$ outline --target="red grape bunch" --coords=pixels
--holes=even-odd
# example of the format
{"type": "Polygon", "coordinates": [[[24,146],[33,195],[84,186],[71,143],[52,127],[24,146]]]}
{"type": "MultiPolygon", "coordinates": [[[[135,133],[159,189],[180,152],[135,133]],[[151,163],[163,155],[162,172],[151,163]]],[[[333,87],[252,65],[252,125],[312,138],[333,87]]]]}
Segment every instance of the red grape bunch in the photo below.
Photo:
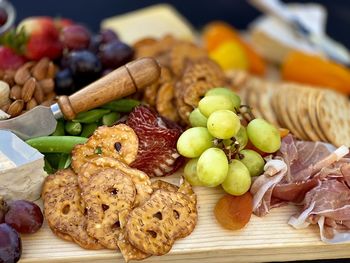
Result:
{"type": "Polygon", "coordinates": [[[40,208],[35,204],[31,202],[23,200],[19,200],[13,201],[8,204],[2,199],[0,197],[0,263],[9,263],[16,262],[20,259],[22,250],[22,246],[21,239],[19,234],[31,234],[37,232],[41,227],[43,223],[43,215],[40,208]]]}
{"type": "Polygon", "coordinates": [[[65,49],[62,57],[60,61],[60,71],[56,74],[55,81],[56,93],[61,94],[68,95],[76,91],[115,69],[130,61],[133,57],[134,53],[133,49],[126,44],[120,41],[118,37],[114,31],[107,29],[103,29],[97,34],[92,34],[85,26],[77,24],[73,24],[65,27],[61,33],[61,40],[65,49]]]}

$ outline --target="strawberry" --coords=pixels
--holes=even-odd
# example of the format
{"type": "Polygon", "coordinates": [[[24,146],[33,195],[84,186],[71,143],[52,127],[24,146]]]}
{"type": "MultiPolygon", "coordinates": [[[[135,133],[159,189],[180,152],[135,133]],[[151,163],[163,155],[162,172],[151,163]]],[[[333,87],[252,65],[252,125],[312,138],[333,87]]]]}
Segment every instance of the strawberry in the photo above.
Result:
{"type": "Polygon", "coordinates": [[[63,46],[59,38],[59,31],[56,26],[53,18],[49,17],[30,17],[25,19],[21,22],[17,28],[20,32],[23,28],[27,37],[27,41],[23,50],[25,56],[29,59],[34,60],[38,60],[44,57],[47,57],[51,59],[54,59],[62,55],[63,46]]]}
{"type": "Polygon", "coordinates": [[[16,54],[13,50],[9,48],[4,46],[0,46],[0,70],[5,70],[10,69],[15,70],[25,63],[25,61],[26,61],[24,57],[16,54]]]}

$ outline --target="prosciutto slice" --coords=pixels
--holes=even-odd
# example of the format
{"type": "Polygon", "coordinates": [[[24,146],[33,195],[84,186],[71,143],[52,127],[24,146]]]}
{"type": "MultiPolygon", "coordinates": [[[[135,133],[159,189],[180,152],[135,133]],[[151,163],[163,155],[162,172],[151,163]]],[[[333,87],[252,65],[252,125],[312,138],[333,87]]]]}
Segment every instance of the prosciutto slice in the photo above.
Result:
{"type": "Polygon", "coordinates": [[[284,204],[293,203],[298,205],[302,208],[299,214],[291,217],[288,223],[295,228],[303,228],[313,224],[318,224],[320,229],[321,240],[328,243],[350,242],[350,166],[349,149],[343,146],[336,149],[331,145],[319,142],[311,142],[297,141],[291,136],[286,136],[282,142],[281,148],[274,158],[268,161],[264,167],[265,173],[257,178],[252,185],[251,192],[254,196],[253,201],[253,210],[256,215],[260,216],[264,216],[273,208],[284,204]]]}
{"type": "Polygon", "coordinates": [[[296,228],[302,228],[306,227],[310,224],[318,224],[320,228],[320,232],[321,240],[328,243],[350,242],[350,188],[345,183],[333,178],[325,181],[320,181],[319,185],[309,191],[306,195],[304,201],[304,210],[297,216],[292,216],[289,221],[289,224],[296,228]]]}
{"type": "MultiPolygon", "coordinates": [[[[290,202],[295,203],[301,203],[308,191],[317,186],[319,181],[331,175],[328,169],[335,169],[335,163],[348,153],[347,147],[340,147],[340,150],[335,150],[335,147],[329,144],[317,142],[296,141],[290,134],[283,139],[280,149],[275,158],[285,163],[286,169],[274,175],[266,173],[266,168],[272,160],[268,161],[265,167],[265,173],[257,178],[253,183],[251,188],[251,192],[254,196],[254,213],[259,216],[263,216],[267,214],[271,208],[277,207],[290,202]]],[[[346,169],[350,170],[350,167],[344,166],[346,164],[342,161],[343,165],[338,165],[338,169],[346,169]]],[[[349,177],[346,178],[350,181],[349,177]]]]}

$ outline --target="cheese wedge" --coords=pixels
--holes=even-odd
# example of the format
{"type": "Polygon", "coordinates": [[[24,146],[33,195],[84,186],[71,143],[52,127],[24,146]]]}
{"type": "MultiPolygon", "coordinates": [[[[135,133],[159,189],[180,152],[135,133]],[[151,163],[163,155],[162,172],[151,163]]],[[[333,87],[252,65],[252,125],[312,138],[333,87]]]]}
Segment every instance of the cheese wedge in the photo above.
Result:
{"type": "Polygon", "coordinates": [[[114,30],[119,36],[122,41],[131,44],[142,38],[148,37],[159,38],[165,35],[170,34],[177,38],[189,40],[194,40],[194,32],[193,28],[187,20],[177,12],[177,10],[170,5],[166,4],[159,4],[121,15],[105,19],[101,23],[101,28],[108,28],[114,30]]]}
{"type": "Polygon", "coordinates": [[[10,131],[0,130],[0,194],[5,200],[24,199],[34,201],[40,198],[42,184],[47,174],[43,169],[44,165],[44,156],[35,149],[29,146],[10,131]]]}

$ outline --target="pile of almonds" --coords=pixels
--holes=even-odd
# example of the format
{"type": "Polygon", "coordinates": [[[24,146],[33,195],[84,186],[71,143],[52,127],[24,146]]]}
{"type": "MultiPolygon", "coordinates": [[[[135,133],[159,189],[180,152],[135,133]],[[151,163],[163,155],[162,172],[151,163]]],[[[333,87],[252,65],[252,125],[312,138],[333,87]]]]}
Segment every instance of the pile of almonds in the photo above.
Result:
{"type": "Polygon", "coordinates": [[[43,58],[39,61],[30,61],[24,64],[15,71],[7,70],[9,71],[0,72],[0,109],[7,113],[12,117],[15,117],[39,105],[49,106],[55,102],[56,96],[54,89],[54,78],[56,71],[54,63],[47,58],[43,58]]]}

